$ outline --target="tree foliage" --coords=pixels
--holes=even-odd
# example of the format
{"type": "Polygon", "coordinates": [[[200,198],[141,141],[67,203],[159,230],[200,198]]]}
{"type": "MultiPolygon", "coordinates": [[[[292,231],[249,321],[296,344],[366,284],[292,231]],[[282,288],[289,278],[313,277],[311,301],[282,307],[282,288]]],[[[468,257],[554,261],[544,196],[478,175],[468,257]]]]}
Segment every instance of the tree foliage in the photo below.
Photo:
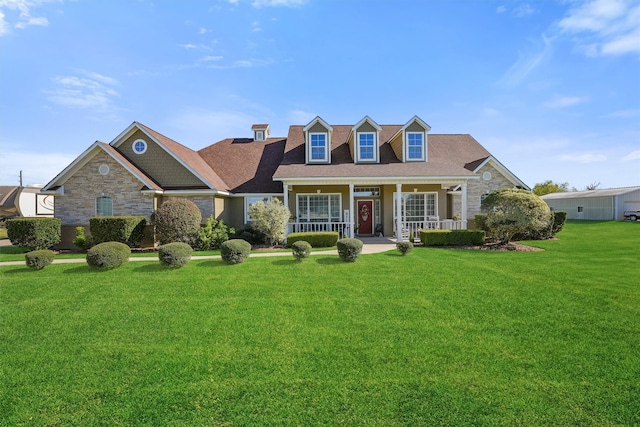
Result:
{"type": "Polygon", "coordinates": [[[260,201],[251,205],[248,212],[250,217],[253,228],[263,233],[270,244],[275,245],[280,243],[284,240],[286,231],[287,224],[291,215],[289,210],[277,197],[270,201],[260,201]]]}
{"type": "Polygon", "coordinates": [[[501,189],[489,194],[482,203],[483,210],[487,212],[485,225],[488,230],[488,237],[493,238],[505,244],[511,241],[514,237],[535,239],[546,238],[551,235],[553,223],[553,216],[547,204],[536,195],[526,190],[514,189],[501,189]]]}
{"type": "Polygon", "coordinates": [[[547,180],[542,183],[538,183],[534,185],[533,189],[533,193],[540,196],[552,193],[561,192],[567,192],[569,188],[569,184],[567,182],[563,183],[556,183],[551,180],[547,180]]]}

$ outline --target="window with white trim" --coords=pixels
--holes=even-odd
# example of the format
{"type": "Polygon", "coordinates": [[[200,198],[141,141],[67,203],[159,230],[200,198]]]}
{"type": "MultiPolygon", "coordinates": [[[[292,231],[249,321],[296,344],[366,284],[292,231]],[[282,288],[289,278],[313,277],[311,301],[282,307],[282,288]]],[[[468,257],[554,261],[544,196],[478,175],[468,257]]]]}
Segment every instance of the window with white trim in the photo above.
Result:
{"type": "Polygon", "coordinates": [[[297,194],[297,218],[299,222],[341,222],[341,198],[340,194],[297,194]]]}
{"type": "Polygon", "coordinates": [[[265,202],[272,201],[274,197],[273,195],[256,195],[252,196],[245,196],[245,222],[247,223],[252,221],[249,215],[249,208],[254,204],[258,202],[265,202]]]}
{"type": "Polygon", "coordinates": [[[144,140],[140,139],[133,141],[132,148],[132,150],[137,154],[142,154],[146,152],[147,148],[147,144],[144,140]]]}
{"type": "Polygon", "coordinates": [[[96,216],[113,216],[113,201],[111,197],[103,196],[96,198],[95,207],[96,205],[96,216]]]}
{"type": "Polygon", "coordinates": [[[328,154],[327,133],[309,133],[309,160],[312,162],[323,162],[328,160],[328,154]]]}
{"type": "MultiPolygon", "coordinates": [[[[401,220],[404,222],[421,221],[428,221],[433,219],[433,217],[437,217],[437,193],[430,192],[428,193],[421,193],[414,192],[410,193],[402,193],[401,216],[401,220]]],[[[394,193],[393,213],[395,222],[396,216],[396,193],[394,193]]]]}
{"type": "Polygon", "coordinates": [[[362,132],[358,134],[358,161],[373,161],[376,159],[375,154],[375,134],[372,132],[362,132]]]}
{"type": "Polygon", "coordinates": [[[407,150],[407,160],[415,161],[418,160],[424,160],[425,158],[424,153],[425,149],[424,138],[424,133],[420,132],[406,132],[407,150]]]}
{"type": "Polygon", "coordinates": [[[264,141],[264,131],[259,130],[261,131],[255,131],[255,141],[264,141]]]}

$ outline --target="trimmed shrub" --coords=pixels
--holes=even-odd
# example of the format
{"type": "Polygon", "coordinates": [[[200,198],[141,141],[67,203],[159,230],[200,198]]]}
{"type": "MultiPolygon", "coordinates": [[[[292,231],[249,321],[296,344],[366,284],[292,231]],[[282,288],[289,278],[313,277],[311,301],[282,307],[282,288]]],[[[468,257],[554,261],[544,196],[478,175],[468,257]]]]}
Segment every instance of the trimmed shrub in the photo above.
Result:
{"type": "Polygon", "coordinates": [[[486,234],[484,230],[422,230],[420,233],[420,238],[425,246],[476,246],[484,244],[485,236],[486,234]]]}
{"type": "Polygon", "coordinates": [[[546,238],[550,234],[553,220],[549,206],[538,196],[529,191],[509,188],[495,191],[489,194],[482,202],[482,207],[487,213],[486,226],[488,230],[487,235],[491,238],[497,239],[501,243],[508,243],[517,236],[521,238],[546,238]]]}
{"type": "Polygon", "coordinates": [[[486,220],[487,222],[487,215],[485,214],[476,214],[474,218],[475,226],[476,229],[481,230],[487,231],[486,220]]]}
{"type": "Polygon", "coordinates": [[[152,222],[155,227],[157,241],[161,245],[174,242],[183,242],[188,244],[192,244],[196,241],[198,233],[201,227],[202,215],[200,210],[194,202],[188,199],[182,198],[171,198],[160,205],[152,215],[152,222]]]}
{"type": "Polygon", "coordinates": [[[31,268],[38,270],[42,269],[49,265],[53,262],[55,255],[53,251],[45,249],[28,252],[25,256],[26,265],[31,268]]]}
{"type": "Polygon", "coordinates": [[[130,248],[126,244],[119,242],[105,242],[94,246],[87,251],[86,260],[89,266],[97,269],[106,270],[116,268],[121,266],[128,262],[131,252],[130,248]]]}
{"type": "Polygon", "coordinates": [[[308,242],[300,240],[295,242],[291,246],[293,251],[293,255],[296,260],[300,261],[305,258],[308,258],[310,255],[312,247],[308,242]]]}
{"type": "Polygon", "coordinates": [[[7,233],[12,245],[24,247],[34,250],[45,249],[57,244],[61,241],[61,220],[58,218],[18,218],[6,220],[7,233]]]}
{"type": "Polygon", "coordinates": [[[565,211],[552,211],[553,215],[552,236],[556,234],[562,230],[566,222],[567,216],[567,212],[565,211]]]}
{"type": "Polygon", "coordinates": [[[143,238],[146,224],[146,220],[144,216],[115,216],[111,217],[93,217],[89,219],[90,229],[91,236],[93,240],[92,244],[97,244],[105,242],[120,242],[126,244],[130,247],[135,247],[139,245],[143,238]]]}
{"type": "Polygon", "coordinates": [[[313,248],[327,247],[331,247],[335,246],[339,238],[339,232],[298,232],[296,233],[290,233],[287,237],[287,247],[292,247],[293,243],[300,241],[307,241],[313,248]]]}
{"type": "Polygon", "coordinates": [[[221,252],[221,258],[229,264],[237,264],[241,263],[250,255],[251,249],[251,245],[247,241],[240,239],[232,239],[226,241],[222,243],[220,248],[221,252]]]}
{"type": "Polygon", "coordinates": [[[198,230],[198,236],[196,244],[196,248],[199,250],[206,250],[217,249],[225,241],[229,239],[229,235],[235,233],[235,229],[226,225],[222,220],[216,220],[213,216],[209,216],[205,225],[198,230]]]}
{"type": "Polygon", "coordinates": [[[397,242],[396,245],[397,248],[403,256],[407,254],[409,252],[414,249],[414,244],[410,241],[405,241],[401,242],[397,242]]]}
{"type": "Polygon", "coordinates": [[[363,242],[361,240],[353,238],[345,238],[337,241],[336,246],[337,244],[338,253],[339,257],[344,261],[349,262],[355,262],[360,254],[363,246],[363,242]]]}
{"type": "Polygon", "coordinates": [[[181,242],[172,242],[158,248],[158,253],[160,264],[173,268],[179,268],[187,264],[191,260],[192,249],[188,244],[181,242]]]}

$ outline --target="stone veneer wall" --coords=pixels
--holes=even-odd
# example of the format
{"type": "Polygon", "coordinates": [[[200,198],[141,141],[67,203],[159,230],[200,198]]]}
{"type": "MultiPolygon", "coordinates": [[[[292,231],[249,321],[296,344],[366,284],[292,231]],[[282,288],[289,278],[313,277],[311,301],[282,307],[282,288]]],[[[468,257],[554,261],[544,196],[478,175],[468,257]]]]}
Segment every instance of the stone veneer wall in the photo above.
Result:
{"type": "MultiPolygon", "coordinates": [[[[515,185],[489,163],[481,168],[477,173],[480,175],[480,179],[469,180],[467,186],[467,220],[473,220],[475,215],[481,213],[481,196],[501,188],[511,188],[515,185]],[[487,181],[482,178],[482,173],[489,171],[492,175],[491,180],[487,181]]],[[[462,195],[454,195],[452,201],[452,206],[453,212],[450,214],[455,215],[461,213],[462,195]]]]}
{"type": "Polygon", "coordinates": [[[77,225],[88,226],[90,218],[95,216],[95,201],[97,197],[105,196],[113,198],[113,216],[130,215],[143,215],[149,220],[153,210],[154,204],[152,196],[142,195],[141,190],[143,184],[128,171],[104,152],[100,152],[64,183],[64,195],[55,197],[55,216],[61,219],[63,225],[77,225]],[[108,175],[102,175],[97,171],[101,164],[106,164],[110,169],[108,175]]]}

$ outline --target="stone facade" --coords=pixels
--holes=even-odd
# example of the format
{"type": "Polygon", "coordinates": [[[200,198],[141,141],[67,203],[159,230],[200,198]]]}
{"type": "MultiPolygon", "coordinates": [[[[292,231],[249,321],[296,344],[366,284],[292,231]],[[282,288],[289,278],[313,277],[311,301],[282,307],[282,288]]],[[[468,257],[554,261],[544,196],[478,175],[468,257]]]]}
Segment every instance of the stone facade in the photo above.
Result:
{"type": "Polygon", "coordinates": [[[103,196],[111,197],[113,201],[113,216],[132,215],[145,215],[148,221],[154,209],[154,197],[141,194],[142,183],[111,157],[104,152],[100,152],[91,159],[64,183],[64,195],[55,197],[55,215],[62,220],[62,225],[77,225],[88,226],[90,218],[96,216],[96,198],[103,196]],[[109,171],[105,176],[98,171],[101,165],[108,165],[109,171]]]}
{"type": "MultiPolygon", "coordinates": [[[[482,195],[487,194],[502,188],[513,188],[514,186],[512,182],[495,168],[489,162],[482,167],[477,173],[480,175],[480,179],[469,180],[467,186],[467,216],[468,220],[473,220],[475,215],[481,213],[481,201],[482,195]],[[490,179],[484,179],[484,172],[489,172],[491,175],[490,179]]],[[[452,195],[452,215],[461,214],[462,208],[462,199],[461,194],[452,195]]]]}

